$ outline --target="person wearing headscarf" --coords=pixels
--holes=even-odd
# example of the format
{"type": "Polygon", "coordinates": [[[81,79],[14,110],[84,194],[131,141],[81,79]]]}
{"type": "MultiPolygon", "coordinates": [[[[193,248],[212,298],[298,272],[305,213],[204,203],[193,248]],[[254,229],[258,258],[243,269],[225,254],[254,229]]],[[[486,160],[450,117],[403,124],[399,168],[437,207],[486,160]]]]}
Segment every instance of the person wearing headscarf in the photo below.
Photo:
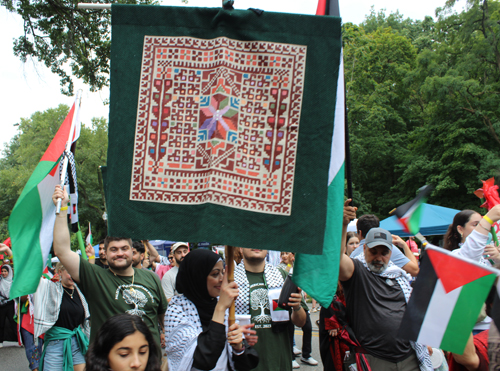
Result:
{"type": "Polygon", "coordinates": [[[15,313],[14,306],[14,300],[9,300],[11,286],[12,286],[13,275],[12,268],[8,265],[4,265],[1,267],[0,282],[0,347],[3,347],[3,341],[17,341],[16,325],[13,318],[15,313]]]}
{"type": "Polygon", "coordinates": [[[223,261],[218,255],[208,250],[199,250],[193,251],[184,258],[180,265],[176,281],[176,289],[180,295],[172,298],[165,316],[166,350],[168,361],[169,370],[176,371],[185,371],[193,369],[226,371],[236,369],[240,371],[250,370],[256,367],[258,363],[258,356],[256,352],[243,338],[242,334],[250,335],[256,332],[249,329],[252,325],[239,326],[237,323],[227,328],[227,318],[226,313],[238,294],[237,284],[233,282],[228,284],[224,271],[223,261]]]}

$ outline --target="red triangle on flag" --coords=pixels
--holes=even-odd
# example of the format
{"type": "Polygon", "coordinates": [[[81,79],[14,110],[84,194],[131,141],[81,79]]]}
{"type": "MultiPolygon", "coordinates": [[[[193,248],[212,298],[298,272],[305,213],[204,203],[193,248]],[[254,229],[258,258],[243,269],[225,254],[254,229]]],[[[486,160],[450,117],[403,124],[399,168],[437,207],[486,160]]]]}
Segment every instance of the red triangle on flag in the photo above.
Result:
{"type": "Polygon", "coordinates": [[[408,233],[410,233],[408,226],[409,217],[404,218],[404,217],[399,219],[398,220],[403,227],[405,232],[408,233]]]}
{"type": "Polygon", "coordinates": [[[278,301],[273,299],[272,301],[273,307],[273,311],[277,311],[276,310],[278,307],[278,301]]]}
{"type": "Polygon", "coordinates": [[[476,265],[453,256],[433,249],[427,249],[426,252],[433,266],[437,276],[441,281],[446,293],[465,285],[478,279],[493,273],[476,265]]]}
{"type": "Polygon", "coordinates": [[[65,119],[61,125],[52,141],[39,162],[46,161],[53,162],[58,160],[65,149],[71,129],[74,114],[75,110],[75,105],[74,103],[65,119]]]}

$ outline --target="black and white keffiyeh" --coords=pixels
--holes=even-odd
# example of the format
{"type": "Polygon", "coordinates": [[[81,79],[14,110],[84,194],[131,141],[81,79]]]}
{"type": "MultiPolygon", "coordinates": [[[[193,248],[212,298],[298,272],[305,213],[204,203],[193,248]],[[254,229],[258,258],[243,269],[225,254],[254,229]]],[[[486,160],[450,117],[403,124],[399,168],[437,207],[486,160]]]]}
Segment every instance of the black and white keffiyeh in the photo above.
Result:
{"type": "MultiPolygon", "coordinates": [[[[249,284],[243,260],[235,269],[234,276],[239,290],[239,294],[235,303],[235,308],[236,314],[242,315],[246,315],[250,314],[249,305],[249,284]]],[[[282,287],[284,282],[282,274],[276,268],[269,264],[266,264],[264,270],[264,274],[268,290],[282,287]]]]}
{"type": "MultiPolygon", "coordinates": [[[[396,279],[403,292],[407,304],[411,296],[412,288],[410,285],[411,276],[406,272],[397,266],[390,260],[386,270],[380,274],[372,272],[367,265],[364,254],[360,254],[354,258],[360,261],[368,271],[374,274],[385,278],[396,279]]],[[[431,360],[426,346],[421,344],[410,341],[410,344],[415,351],[419,362],[420,371],[433,371],[431,360]]]]}
{"type": "MultiPolygon", "coordinates": [[[[188,299],[183,295],[173,297],[169,304],[165,317],[165,334],[166,346],[165,350],[167,355],[169,370],[184,371],[191,371],[193,362],[194,353],[196,349],[198,336],[202,331],[202,327],[196,306],[188,299]]],[[[212,370],[221,371],[226,371],[228,360],[232,363],[231,353],[229,344],[226,341],[226,351],[224,351],[218,361],[216,367],[212,370]]],[[[227,312],[226,314],[226,328],[227,326],[227,312]]]]}

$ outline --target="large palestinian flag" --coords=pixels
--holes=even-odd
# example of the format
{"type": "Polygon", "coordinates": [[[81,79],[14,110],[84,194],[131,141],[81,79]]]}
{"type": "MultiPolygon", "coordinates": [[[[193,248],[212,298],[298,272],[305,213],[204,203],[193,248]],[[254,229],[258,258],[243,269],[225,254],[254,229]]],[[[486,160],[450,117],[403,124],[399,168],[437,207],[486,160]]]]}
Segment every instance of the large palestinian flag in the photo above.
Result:
{"type": "Polygon", "coordinates": [[[11,238],[14,261],[14,278],[9,297],[14,298],[35,292],[46,264],[53,240],[53,228],[55,220],[55,207],[51,197],[57,184],[60,184],[60,161],[72,131],[72,140],[79,131],[71,130],[71,128],[77,126],[79,105],[78,97],[28,181],[15,205],[8,222],[9,233],[11,238]]]}
{"type": "MultiPolygon", "coordinates": [[[[341,55],[339,68],[335,108],[334,129],[331,147],[330,167],[329,171],[328,184],[327,216],[322,255],[297,254],[294,269],[293,281],[324,307],[329,307],[337,290],[337,285],[332,283],[338,281],[338,272],[341,244],[344,187],[345,129],[345,93],[343,55],[341,55]]],[[[316,15],[339,16],[339,6],[338,1],[319,0],[316,15]]]]}
{"type": "Polygon", "coordinates": [[[320,254],[326,243],[334,240],[327,233],[339,234],[341,224],[343,179],[342,175],[343,151],[334,139],[343,128],[336,125],[335,118],[341,55],[340,18],[215,8],[197,8],[112,5],[111,97],[106,195],[109,235],[124,235],[138,240],[163,239],[197,242],[203,241],[234,246],[320,254]]]}
{"type": "Polygon", "coordinates": [[[399,336],[419,343],[438,348],[458,354],[462,354],[487,296],[496,278],[496,271],[452,254],[448,251],[434,246],[429,246],[426,250],[426,258],[423,262],[399,330],[399,336]]]}

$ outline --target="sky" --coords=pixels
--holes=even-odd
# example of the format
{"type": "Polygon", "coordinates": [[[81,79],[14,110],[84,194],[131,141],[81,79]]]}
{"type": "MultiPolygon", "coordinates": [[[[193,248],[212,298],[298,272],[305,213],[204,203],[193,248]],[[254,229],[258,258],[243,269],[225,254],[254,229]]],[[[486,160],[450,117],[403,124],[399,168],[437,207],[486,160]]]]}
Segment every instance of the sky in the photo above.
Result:
{"type": "MultiPolygon", "coordinates": [[[[13,40],[17,38],[23,34],[23,24],[20,17],[8,12],[4,7],[0,6],[0,110],[2,117],[0,121],[0,152],[4,146],[18,131],[16,124],[20,122],[20,118],[29,118],[33,113],[57,107],[61,103],[71,106],[74,101],[74,97],[69,97],[61,94],[60,89],[59,77],[51,72],[45,65],[35,61],[22,62],[13,53],[13,40]]],[[[374,5],[375,12],[385,8],[387,14],[398,11],[406,17],[414,19],[422,19],[426,16],[434,16],[436,7],[444,5],[445,0],[421,0],[417,2],[396,0],[340,0],[340,11],[343,22],[361,23],[374,5]]],[[[314,14],[316,10],[317,0],[277,0],[273,2],[268,0],[235,0],[235,8],[239,9],[256,8],[277,12],[284,11],[292,13],[314,14]]],[[[77,80],[75,84],[75,92],[79,89],[83,90],[81,115],[82,123],[89,126],[92,117],[103,117],[108,118],[109,108],[104,103],[109,96],[109,89],[104,89],[99,92],[91,93],[86,85],[77,80]]],[[[189,0],[187,5],[183,4],[180,0],[163,0],[162,5],[175,6],[190,6],[219,7],[222,0],[189,0]]]]}

